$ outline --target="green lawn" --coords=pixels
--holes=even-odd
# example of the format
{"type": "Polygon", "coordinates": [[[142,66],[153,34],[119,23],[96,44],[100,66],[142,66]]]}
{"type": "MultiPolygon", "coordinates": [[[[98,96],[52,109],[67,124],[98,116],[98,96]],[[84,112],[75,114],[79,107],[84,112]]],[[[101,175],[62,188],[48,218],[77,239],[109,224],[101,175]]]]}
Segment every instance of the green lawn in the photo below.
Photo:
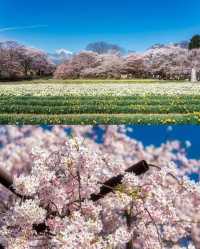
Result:
{"type": "MultiPolygon", "coordinates": [[[[45,84],[85,84],[104,83],[121,83],[119,82],[126,83],[162,83],[166,82],[164,80],[150,79],[72,79],[74,80],[68,79],[64,80],[52,79],[36,79],[34,80],[29,80],[6,82],[7,81],[0,83],[1,84],[42,84],[40,83],[45,84]]],[[[176,81],[170,81],[173,82],[178,82],[176,81]]]]}
{"type": "Polygon", "coordinates": [[[135,82],[132,84],[120,81],[116,84],[99,82],[89,83],[84,82],[78,83],[78,82],[69,84],[63,83],[58,84],[33,82],[17,84],[14,83],[0,84],[0,124],[81,124],[120,124],[124,123],[141,124],[200,124],[200,83],[192,84],[188,82],[180,82],[176,83],[168,82],[163,83],[151,82],[135,82]]]}

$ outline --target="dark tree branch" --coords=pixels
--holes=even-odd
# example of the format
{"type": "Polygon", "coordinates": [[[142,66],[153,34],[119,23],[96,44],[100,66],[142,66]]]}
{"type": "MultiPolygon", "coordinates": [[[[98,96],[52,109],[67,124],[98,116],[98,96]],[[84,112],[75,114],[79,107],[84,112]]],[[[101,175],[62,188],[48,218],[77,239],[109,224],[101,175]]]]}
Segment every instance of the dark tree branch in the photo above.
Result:
{"type": "Polygon", "coordinates": [[[0,169],[0,182],[2,185],[13,193],[16,194],[15,189],[13,187],[13,179],[11,175],[9,175],[9,173],[5,170],[1,168],[0,169]]]}
{"type": "MultiPolygon", "coordinates": [[[[122,174],[119,175],[114,177],[103,183],[101,189],[100,187],[100,192],[97,194],[92,194],[91,196],[91,200],[95,202],[96,201],[103,198],[108,194],[112,192],[114,188],[122,182],[124,175],[122,174]]],[[[149,170],[149,166],[146,161],[142,161],[134,165],[126,170],[124,171],[127,173],[133,173],[137,175],[141,175],[145,173],[149,170]]]]}

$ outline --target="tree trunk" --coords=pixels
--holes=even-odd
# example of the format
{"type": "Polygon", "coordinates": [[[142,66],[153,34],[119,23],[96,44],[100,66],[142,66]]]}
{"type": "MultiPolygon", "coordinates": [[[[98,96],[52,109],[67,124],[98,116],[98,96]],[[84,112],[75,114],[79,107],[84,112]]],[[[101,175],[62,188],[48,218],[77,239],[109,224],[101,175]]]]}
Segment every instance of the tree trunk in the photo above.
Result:
{"type": "Polygon", "coordinates": [[[197,82],[197,72],[195,68],[192,68],[191,77],[191,82],[193,83],[197,82]]]}

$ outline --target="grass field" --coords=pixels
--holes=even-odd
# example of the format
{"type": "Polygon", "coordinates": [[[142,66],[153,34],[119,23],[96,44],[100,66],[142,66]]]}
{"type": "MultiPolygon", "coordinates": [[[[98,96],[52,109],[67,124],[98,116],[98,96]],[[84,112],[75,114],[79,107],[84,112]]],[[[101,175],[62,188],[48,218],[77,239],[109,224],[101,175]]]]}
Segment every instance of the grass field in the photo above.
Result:
{"type": "MultiPolygon", "coordinates": [[[[43,84],[84,84],[105,83],[127,83],[131,84],[134,83],[153,83],[157,82],[160,83],[165,82],[164,80],[148,79],[125,79],[121,80],[109,79],[103,79],[105,80],[99,79],[72,79],[74,80],[68,79],[63,80],[48,78],[41,78],[43,79],[27,80],[11,82],[3,82],[3,84],[43,84]]],[[[178,82],[176,81],[170,81],[173,82],[178,82]]]]}
{"type": "Polygon", "coordinates": [[[0,123],[3,124],[82,124],[120,124],[124,123],[141,124],[200,124],[200,83],[192,84],[188,82],[151,82],[147,80],[138,82],[134,81],[125,82],[119,81],[107,81],[103,83],[100,81],[94,83],[85,81],[80,82],[76,81],[53,84],[52,80],[50,84],[48,81],[40,83],[39,82],[5,83],[0,84],[0,123]]]}

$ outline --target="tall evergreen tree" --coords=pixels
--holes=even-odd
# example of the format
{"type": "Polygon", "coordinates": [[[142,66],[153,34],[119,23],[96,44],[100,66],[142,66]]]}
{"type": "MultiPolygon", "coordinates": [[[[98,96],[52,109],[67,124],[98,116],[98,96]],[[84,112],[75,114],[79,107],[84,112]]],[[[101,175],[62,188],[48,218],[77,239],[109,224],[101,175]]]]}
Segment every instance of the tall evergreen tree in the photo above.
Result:
{"type": "MultiPolygon", "coordinates": [[[[197,49],[200,48],[200,35],[194,35],[191,39],[189,45],[189,50],[197,49]]],[[[194,66],[192,69],[191,76],[191,81],[193,82],[197,82],[197,71],[195,65],[194,66]]]]}
{"type": "Polygon", "coordinates": [[[190,41],[189,45],[189,49],[191,50],[196,48],[200,48],[200,35],[194,35],[190,41]]]}

